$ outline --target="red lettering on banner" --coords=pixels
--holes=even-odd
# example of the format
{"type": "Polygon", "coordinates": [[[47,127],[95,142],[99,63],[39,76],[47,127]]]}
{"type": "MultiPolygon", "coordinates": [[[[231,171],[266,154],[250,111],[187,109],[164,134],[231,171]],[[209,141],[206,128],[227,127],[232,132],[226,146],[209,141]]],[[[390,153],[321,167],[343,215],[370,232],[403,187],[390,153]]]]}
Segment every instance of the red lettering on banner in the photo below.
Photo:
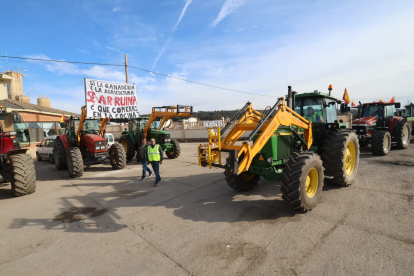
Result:
{"type": "Polygon", "coordinates": [[[136,105],[137,103],[136,97],[134,96],[133,95],[132,105],[136,105]]]}
{"type": "Polygon", "coordinates": [[[113,97],[109,96],[107,98],[107,103],[108,105],[112,105],[112,98],[113,97]]]}
{"type": "Polygon", "coordinates": [[[102,104],[106,105],[106,101],[104,96],[102,94],[99,99],[99,102],[97,103],[104,103],[102,104]]]}
{"type": "Polygon", "coordinates": [[[87,94],[87,96],[90,97],[86,100],[89,102],[95,103],[94,99],[95,97],[95,93],[91,91],[88,91],[87,94]]]}
{"type": "Polygon", "coordinates": [[[115,97],[115,106],[120,106],[121,105],[120,102],[120,98],[119,97],[115,97]]]}
{"type": "Polygon", "coordinates": [[[122,97],[121,100],[121,105],[124,106],[126,105],[125,97],[122,97]]]}

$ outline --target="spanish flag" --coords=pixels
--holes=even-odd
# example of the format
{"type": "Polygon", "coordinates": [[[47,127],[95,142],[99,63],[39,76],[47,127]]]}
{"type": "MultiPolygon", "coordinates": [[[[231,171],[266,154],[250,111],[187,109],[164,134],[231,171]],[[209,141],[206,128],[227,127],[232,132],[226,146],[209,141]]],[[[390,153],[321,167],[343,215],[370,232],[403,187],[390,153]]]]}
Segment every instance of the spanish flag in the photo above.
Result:
{"type": "Polygon", "coordinates": [[[395,101],[395,96],[393,96],[393,97],[390,101],[390,103],[394,103],[395,101]]]}
{"type": "Polygon", "coordinates": [[[348,104],[351,102],[351,101],[348,94],[346,87],[343,95],[343,99],[347,105],[348,104]]]}
{"type": "Polygon", "coordinates": [[[357,107],[355,103],[352,101],[352,107],[357,107]]]}
{"type": "Polygon", "coordinates": [[[66,119],[64,114],[63,114],[60,120],[60,123],[62,123],[66,122],[66,119]]]}

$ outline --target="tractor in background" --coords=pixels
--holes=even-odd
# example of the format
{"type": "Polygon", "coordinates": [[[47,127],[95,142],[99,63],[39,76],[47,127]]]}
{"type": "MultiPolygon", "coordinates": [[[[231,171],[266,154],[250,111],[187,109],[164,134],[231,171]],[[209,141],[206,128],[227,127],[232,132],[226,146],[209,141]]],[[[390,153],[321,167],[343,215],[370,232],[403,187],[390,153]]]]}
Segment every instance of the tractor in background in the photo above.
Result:
{"type": "Polygon", "coordinates": [[[254,109],[250,101],[232,117],[222,129],[208,129],[210,143],[198,146],[199,166],[218,167],[223,168],[226,182],[232,188],[238,191],[247,191],[253,189],[261,178],[271,181],[282,179],[282,198],[293,210],[308,211],[315,207],[320,197],[325,180],[329,183],[341,186],[350,186],[356,179],[359,163],[359,144],[356,134],[350,129],[343,128],[337,117],[337,104],[342,103],[331,95],[332,86],[329,86],[329,94],[316,91],[308,93],[299,94],[293,91],[289,85],[287,99],[279,98],[277,102],[262,113],[254,109]],[[229,153],[223,165],[221,156],[222,152],[229,153]],[[246,131],[251,131],[247,139],[239,141],[246,131]]]}
{"type": "Polygon", "coordinates": [[[125,168],[126,162],[126,155],[122,146],[118,143],[114,143],[108,150],[106,141],[104,135],[105,127],[108,119],[102,119],[100,127],[97,119],[88,119],[86,116],[86,107],[83,105],[81,116],[76,118],[71,116],[68,122],[61,123],[61,127],[65,128],[65,134],[57,136],[54,143],[53,154],[55,165],[58,170],[68,169],[69,176],[73,178],[82,176],[84,171],[84,166],[97,164],[101,164],[109,159],[111,164],[112,168],[116,170],[125,168]]]}
{"type": "Polygon", "coordinates": [[[361,147],[371,144],[372,153],[375,155],[383,156],[388,154],[393,144],[398,149],[405,149],[409,146],[411,135],[411,129],[410,125],[405,118],[397,115],[396,108],[400,108],[400,103],[396,102],[384,102],[381,100],[378,102],[365,103],[359,106],[359,118],[352,122],[352,129],[358,136],[361,147]]]}
{"type": "Polygon", "coordinates": [[[175,139],[171,139],[169,132],[162,130],[165,124],[170,118],[177,117],[188,117],[192,115],[193,111],[193,106],[186,106],[179,105],[175,106],[152,107],[152,112],[150,116],[142,116],[139,118],[128,119],[128,130],[123,132],[120,141],[126,153],[127,160],[131,160],[136,154],[136,152],[141,144],[141,140],[145,138],[148,140],[154,138],[157,144],[159,144],[168,157],[168,158],[173,159],[178,158],[180,154],[180,147],[179,142],[175,139]],[[154,121],[160,117],[162,118],[158,127],[154,127],[154,121]]]}
{"type": "Polygon", "coordinates": [[[405,117],[407,121],[410,126],[411,130],[411,135],[414,135],[414,105],[413,103],[409,103],[411,104],[405,106],[404,119],[405,117]]]}
{"type": "MultiPolygon", "coordinates": [[[[3,126],[0,122],[0,183],[11,182],[11,189],[15,196],[23,196],[36,192],[36,173],[32,156],[27,153],[27,149],[21,149],[19,143],[16,139],[16,132],[10,132],[8,133],[3,131],[3,126]]],[[[28,129],[25,129],[25,135],[29,137],[28,129]]],[[[1,105],[0,109],[3,109],[1,105]]]]}

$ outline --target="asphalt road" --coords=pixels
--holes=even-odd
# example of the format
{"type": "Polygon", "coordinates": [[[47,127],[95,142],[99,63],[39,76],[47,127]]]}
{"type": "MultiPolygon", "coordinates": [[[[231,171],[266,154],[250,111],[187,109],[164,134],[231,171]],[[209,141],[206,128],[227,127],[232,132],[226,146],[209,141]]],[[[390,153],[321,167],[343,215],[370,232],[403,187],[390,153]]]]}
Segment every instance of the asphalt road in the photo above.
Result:
{"type": "Polygon", "coordinates": [[[161,167],[162,183],[157,187],[153,187],[154,177],[140,182],[141,166],[131,161],[124,170],[114,171],[108,164],[89,167],[81,179],[70,179],[66,171],[58,171],[46,161],[36,162],[37,180],[37,193],[19,198],[12,197],[9,186],[0,188],[0,275],[414,275],[414,139],[408,150],[392,150],[387,157],[374,157],[368,148],[362,148],[361,159],[357,182],[350,187],[341,188],[325,185],[321,200],[313,211],[303,214],[294,213],[281,199],[280,182],[261,181],[254,191],[239,194],[227,186],[221,169],[198,168],[195,143],[182,144],[182,155],[176,160],[165,160],[161,167]]]}

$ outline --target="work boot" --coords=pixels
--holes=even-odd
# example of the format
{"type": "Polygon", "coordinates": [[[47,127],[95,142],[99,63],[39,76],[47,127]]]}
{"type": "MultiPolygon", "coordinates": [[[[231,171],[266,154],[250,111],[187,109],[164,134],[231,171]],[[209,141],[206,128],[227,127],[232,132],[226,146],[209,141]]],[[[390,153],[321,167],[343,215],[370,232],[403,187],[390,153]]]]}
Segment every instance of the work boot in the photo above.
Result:
{"type": "Polygon", "coordinates": [[[154,185],[154,186],[158,186],[159,184],[159,182],[155,182],[154,185]]]}

